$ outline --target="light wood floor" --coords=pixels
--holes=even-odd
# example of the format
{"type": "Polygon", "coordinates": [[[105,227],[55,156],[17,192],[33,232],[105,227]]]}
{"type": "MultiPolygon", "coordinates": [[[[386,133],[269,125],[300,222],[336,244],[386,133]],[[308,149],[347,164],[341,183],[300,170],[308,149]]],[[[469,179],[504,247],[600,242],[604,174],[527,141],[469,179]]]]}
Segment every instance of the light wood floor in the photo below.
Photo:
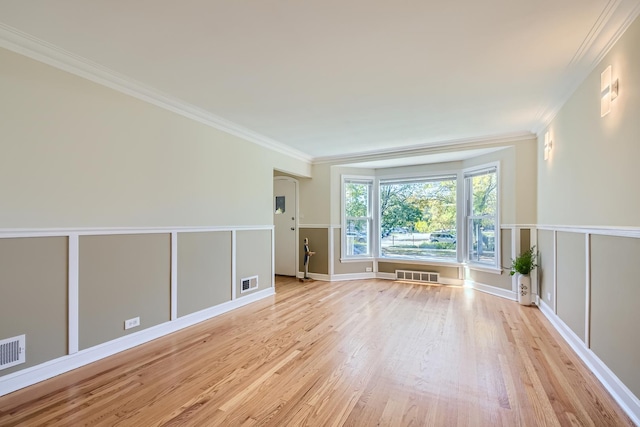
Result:
{"type": "Polygon", "coordinates": [[[177,426],[300,425],[329,426],[421,425],[430,426],[511,426],[562,425],[621,426],[633,424],[546,321],[539,310],[468,289],[420,285],[379,280],[299,283],[291,279],[277,278],[277,295],[163,338],[0,398],[0,426],[33,425],[177,426]]]}

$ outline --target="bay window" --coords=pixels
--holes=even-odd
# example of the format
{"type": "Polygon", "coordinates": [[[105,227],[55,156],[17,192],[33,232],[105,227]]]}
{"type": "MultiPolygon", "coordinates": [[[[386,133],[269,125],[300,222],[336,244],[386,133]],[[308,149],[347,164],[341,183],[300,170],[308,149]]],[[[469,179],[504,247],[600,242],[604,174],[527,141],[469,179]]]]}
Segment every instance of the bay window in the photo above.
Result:
{"type": "Polygon", "coordinates": [[[494,164],[436,175],[386,177],[342,176],[342,259],[377,258],[389,260],[446,263],[468,263],[471,267],[499,269],[499,223],[498,164],[494,164]]]}

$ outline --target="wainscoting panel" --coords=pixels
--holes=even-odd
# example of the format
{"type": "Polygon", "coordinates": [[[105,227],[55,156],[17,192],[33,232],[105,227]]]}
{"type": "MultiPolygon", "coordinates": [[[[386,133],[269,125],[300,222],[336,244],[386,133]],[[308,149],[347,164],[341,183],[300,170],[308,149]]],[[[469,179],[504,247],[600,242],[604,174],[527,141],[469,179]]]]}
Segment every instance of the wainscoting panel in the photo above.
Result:
{"type": "Polygon", "coordinates": [[[517,233],[517,230],[507,229],[501,229],[501,266],[504,268],[509,269],[511,265],[511,260],[515,255],[512,253],[513,243],[512,239],[516,236],[512,236],[517,233]]]}
{"type": "Polygon", "coordinates": [[[67,255],[68,241],[67,237],[37,237],[33,238],[18,238],[0,239],[0,340],[26,334],[26,363],[0,370],[0,375],[6,375],[62,356],[67,354],[67,255]]]}
{"type": "Polygon", "coordinates": [[[557,281],[556,285],[557,289],[557,315],[575,334],[584,340],[585,335],[586,297],[586,279],[585,238],[583,233],[557,232],[557,281]]]}
{"type": "Polygon", "coordinates": [[[531,230],[529,229],[523,228],[519,230],[520,234],[520,253],[521,253],[527,250],[532,246],[531,241],[531,230]]]}
{"type": "Polygon", "coordinates": [[[166,322],[170,320],[170,234],[126,234],[122,235],[81,236],[79,246],[79,346],[81,350],[166,322]],[[125,330],[124,325],[125,320],[140,317],[140,326],[125,330]]]}
{"type": "Polygon", "coordinates": [[[259,291],[264,290],[273,286],[272,239],[273,234],[271,230],[238,230],[236,234],[236,297],[240,298],[259,291]],[[253,277],[258,276],[258,287],[249,291],[241,293],[241,280],[244,278],[253,277]]]}
{"type": "Polygon", "coordinates": [[[26,335],[26,362],[0,371],[0,396],[52,377],[274,294],[273,281],[273,225],[266,226],[57,229],[0,229],[0,340],[26,335]],[[240,293],[240,281],[244,276],[257,278],[259,287],[248,292],[240,293]],[[140,325],[125,329],[125,320],[139,318],[140,325]]]}
{"type": "Polygon", "coordinates": [[[178,233],[177,245],[178,249],[177,271],[178,275],[178,316],[184,316],[232,300],[232,274],[231,231],[219,231],[221,232],[178,233]]]}
{"type": "Polygon", "coordinates": [[[468,278],[475,283],[481,284],[508,291],[512,293],[512,277],[507,270],[503,271],[502,274],[499,274],[482,271],[474,270],[470,270],[468,273],[468,278]]]}
{"type": "Polygon", "coordinates": [[[554,282],[555,268],[555,260],[554,256],[555,250],[554,231],[550,230],[538,230],[537,241],[537,249],[539,253],[538,264],[539,297],[555,312],[555,286],[554,282]]]}
{"type": "Polygon", "coordinates": [[[603,227],[554,226],[538,226],[537,239],[540,255],[540,282],[542,289],[539,304],[543,312],[599,379],[625,411],[636,423],[640,423],[640,371],[637,366],[640,359],[640,343],[637,339],[637,326],[640,322],[640,311],[637,304],[640,299],[640,288],[636,266],[640,255],[640,228],[603,227]]]}
{"type": "Polygon", "coordinates": [[[638,274],[638,260],[640,260],[640,239],[595,235],[592,237],[591,258],[591,349],[625,384],[636,396],[640,396],[640,344],[638,328],[640,324],[640,280],[638,274]]]}
{"type": "Polygon", "coordinates": [[[304,272],[304,251],[303,246],[304,238],[308,238],[310,243],[310,250],[317,253],[310,259],[309,270],[310,273],[321,274],[325,275],[329,274],[329,252],[330,248],[329,244],[328,231],[326,228],[305,228],[304,226],[300,226],[299,231],[299,243],[300,247],[298,248],[299,264],[299,268],[301,272],[304,272]]]}

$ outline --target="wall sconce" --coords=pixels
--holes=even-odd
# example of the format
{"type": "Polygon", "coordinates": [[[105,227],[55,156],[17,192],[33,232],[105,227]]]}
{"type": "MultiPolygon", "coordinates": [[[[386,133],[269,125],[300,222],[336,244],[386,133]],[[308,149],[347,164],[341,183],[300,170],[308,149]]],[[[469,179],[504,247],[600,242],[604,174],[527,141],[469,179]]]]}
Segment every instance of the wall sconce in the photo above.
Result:
{"type": "Polygon", "coordinates": [[[611,103],[618,95],[618,88],[619,90],[618,79],[612,82],[612,67],[608,66],[601,74],[601,117],[606,116],[611,110],[611,103]]]}
{"type": "Polygon", "coordinates": [[[549,131],[548,130],[545,134],[544,139],[544,160],[548,160],[550,155],[550,154],[553,144],[552,140],[551,140],[549,131]]]}

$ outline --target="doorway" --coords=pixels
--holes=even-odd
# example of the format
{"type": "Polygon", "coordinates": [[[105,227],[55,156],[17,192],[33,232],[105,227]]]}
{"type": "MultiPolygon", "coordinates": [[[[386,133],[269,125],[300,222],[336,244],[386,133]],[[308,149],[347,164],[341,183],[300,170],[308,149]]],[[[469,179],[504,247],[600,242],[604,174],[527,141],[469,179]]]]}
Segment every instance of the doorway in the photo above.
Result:
{"type": "Polygon", "coordinates": [[[296,179],[279,176],[274,178],[274,195],[273,200],[275,248],[275,275],[296,276],[298,269],[298,240],[297,219],[298,205],[297,201],[298,183],[296,179]]]}

